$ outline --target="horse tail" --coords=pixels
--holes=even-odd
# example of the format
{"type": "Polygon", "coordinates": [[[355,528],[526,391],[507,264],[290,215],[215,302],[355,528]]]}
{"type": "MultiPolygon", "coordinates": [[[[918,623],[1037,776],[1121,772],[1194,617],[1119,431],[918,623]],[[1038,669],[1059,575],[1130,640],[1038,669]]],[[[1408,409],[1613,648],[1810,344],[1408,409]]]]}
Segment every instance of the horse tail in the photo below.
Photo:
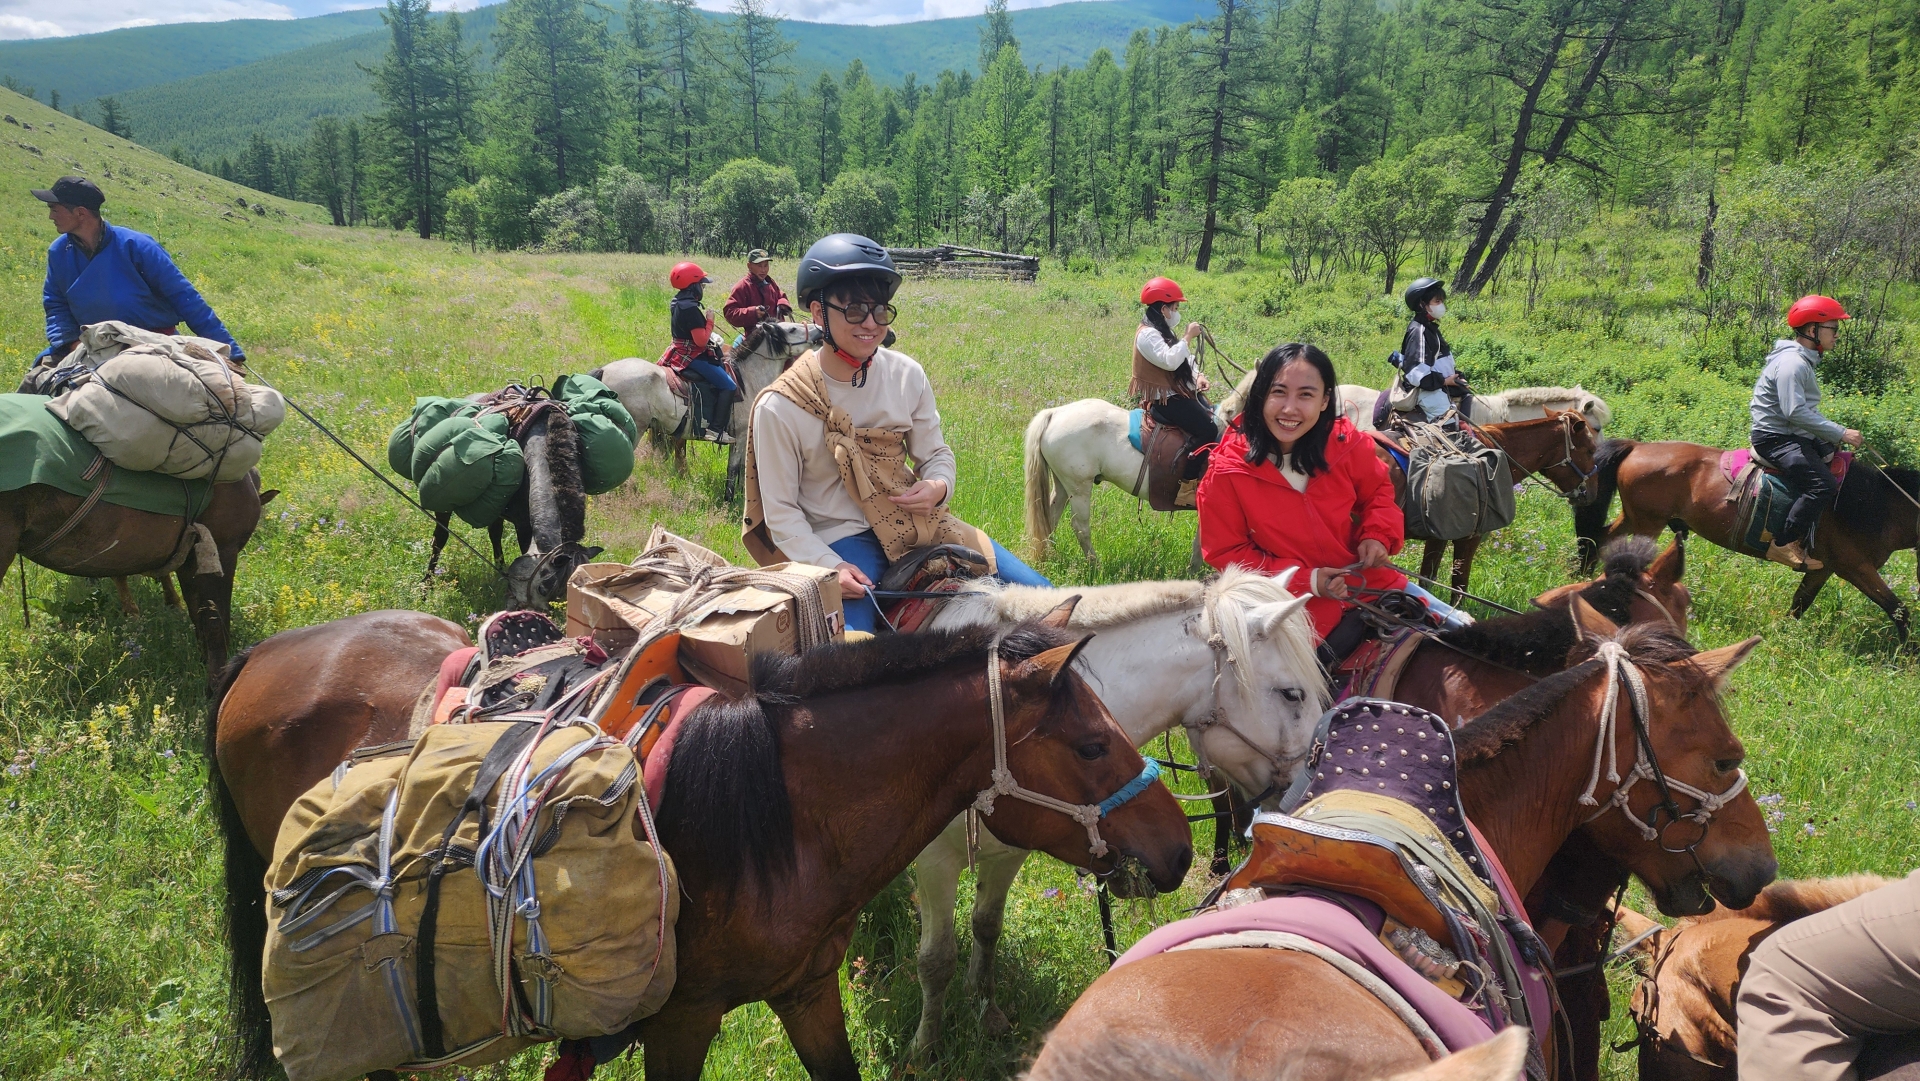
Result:
{"type": "Polygon", "coordinates": [[[603,377],[605,370],[605,365],[590,370],[587,375],[595,380],[604,381],[603,377]]]}
{"type": "Polygon", "coordinates": [[[1592,572],[1597,563],[1608,524],[1612,501],[1616,489],[1618,467],[1638,444],[1631,440],[1604,439],[1595,454],[1594,497],[1588,504],[1574,507],[1574,525],[1579,547],[1579,573],[1584,576],[1592,572]]]}
{"type": "Polygon", "coordinates": [[[215,756],[221,702],[249,659],[252,646],[237,653],[216,676],[210,695],[205,735],[205,749],[211,798],[218,816],[224,851],[225,902],[224,921],[229,957],[228,985],[229,1023],[232,1036],[227,1075],[236,1078],[267,1078],[275,1063],[270,1019],[262,986],[262,968],[268,926],[263,883],[268,867],[249,837],[237,805],[221,773],[215,756]]]}
{"type": "Polygon", "coordinates": [[[1024,468],[1025,478],[1024,495],[1025,521],[1030,553],[1035,560],[1045,560],[1051,535],[1058,524],[1052,513],[1053,474],[1042,450],[1042,441],[1051,422],[1053,409],[1049,408],[1038,412],[1027,425],[1024,438],[1024,468]]]}

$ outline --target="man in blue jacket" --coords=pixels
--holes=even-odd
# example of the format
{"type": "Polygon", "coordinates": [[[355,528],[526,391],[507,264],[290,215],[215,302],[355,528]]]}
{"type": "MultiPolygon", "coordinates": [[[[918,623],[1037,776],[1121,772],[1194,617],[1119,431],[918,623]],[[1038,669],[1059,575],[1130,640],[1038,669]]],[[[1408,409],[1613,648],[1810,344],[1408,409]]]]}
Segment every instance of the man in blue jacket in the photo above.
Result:
{"type": "Polygon", "coordinates": [[[196,335],[228,344],[233,360],[244,361],[244,354],[227,329],[161,245],[149,235],[107,223],[99,214],[106,197],[91,180],[67,175],[48,189],[33,189],[32,194],[49,205],[49,216],[61,234],[50,247],[43,298],[49,347],[41,356],[64,357],[77,343],[83,326],[111,320],[163,333],[175,333],[182,322],[196,335]]]}

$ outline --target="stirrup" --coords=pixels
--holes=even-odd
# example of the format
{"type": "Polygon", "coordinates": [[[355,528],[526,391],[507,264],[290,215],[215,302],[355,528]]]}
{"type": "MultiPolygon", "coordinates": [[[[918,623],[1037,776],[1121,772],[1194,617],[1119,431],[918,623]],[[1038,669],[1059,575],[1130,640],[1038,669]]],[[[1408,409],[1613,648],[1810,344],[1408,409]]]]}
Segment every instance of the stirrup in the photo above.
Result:
{"type": "Polygon", "coordinates": [[[1765,555],[1768,560],[1785,565],[1798,572],[1804,573],[1824,569],[1824,563],[1805,552],[1801,542],[1796,541],[1783,545],[1771,542],[1765,555]]]}

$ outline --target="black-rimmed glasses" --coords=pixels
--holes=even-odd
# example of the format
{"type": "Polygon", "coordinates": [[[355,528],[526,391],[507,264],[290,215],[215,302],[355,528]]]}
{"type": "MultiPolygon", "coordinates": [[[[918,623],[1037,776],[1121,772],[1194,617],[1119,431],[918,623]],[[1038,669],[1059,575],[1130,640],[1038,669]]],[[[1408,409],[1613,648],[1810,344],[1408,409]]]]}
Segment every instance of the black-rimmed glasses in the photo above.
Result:
{"type": "Polygon", "coordinates": [[[839,312],[853,325],[863,324],[870,316],[878,326],[889,326],[897,317],[897,309],[889,303],[875,304],[857,301],[844,306],[836,305],[830,302],[825,302],[827,307],[839,312]]]}

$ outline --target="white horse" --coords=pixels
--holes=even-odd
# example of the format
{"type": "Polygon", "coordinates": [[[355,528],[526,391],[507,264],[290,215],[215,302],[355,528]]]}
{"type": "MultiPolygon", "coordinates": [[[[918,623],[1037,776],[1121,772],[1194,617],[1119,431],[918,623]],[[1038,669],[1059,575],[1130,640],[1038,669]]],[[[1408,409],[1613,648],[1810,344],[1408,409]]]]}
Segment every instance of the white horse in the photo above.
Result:
{"type": "MultiPolygon", "coordinates": [[[[742,385],[743,398],[733,406],[729,432],[737,439],[729,451],[725,498],[730,502],[744,481],[744,447],[750,407],[755,397],[808,347],[809,326],[803,323],[762,321],[732,354],[742,385]]],[[[688,404],[673,394],[668,384],[666,370],[656,362],[638,357],[614,361],[591,373],[614,391],[642,431],[671,446],[676,464],[683,473],[686,469],[685,440],[674,435],[685,419],[688,404]]]]}
{"type": "Polygon", "coordinates": [[[1102,480],[1138,497],[1145,491],[1144,457],[1129,441],[1130,412],[1102,399],[1083,399],[1037,412],[1026,428],[1024,444],[1025,490],[1025,523],[1032,556],[1043,561],[1064,508],[1070,506],[1072,527],[1087,561],[1098,562],[1091,538],[1091,501],[1093,487],[1102,480]]]}
{"type": "MultiPolygon", "coordinates": [[[[1273,578],[1232,567],[1210,582],[1168,581],[1067,589],[1046,589],[978,583],[949,603],[930,622],[935,629],[994,623],[1005,628],[1052,610],[1077,594],[1070,626],[1097,632],[1081,653],[1083,673],[1136,746],[1183,725],[1202,768],[1217,769],[1250,800],[1283,790],[1303,762],[1328,697],[1304,601],[1287,590],[1291,570],[1273,578]]],[[[957,961],[955,913],[958,880],[969,859],[964,814],[919,855],[915,865],[921,939],[917,956],[924,1004],[914,1050],[922,1054],[939,1044],[948,989],[957,961]]],[[[1004,1031],[1008,1022],[994,1001],[994,950],[1001,933],[1008,890],[1029,851],[1004,845],[985,828],[978,830],[976,890],[971,920],[974,941],[966,985],[983,1000],[983,1024],[989,1032],[1004,1031]]]]}
{"type": "MultiPolygon", "coordinates": [[[[1548,409],[1559,411],[1579,410],[1597,436],[1611,418],[1611,408],[1598,396],[1575,384],[1572,388],[1555,386],[1517,388],[1485,395],[1473,394],[1470,419],[1476,426],[1542,418],[1548,409]]],[[[1362,430],[1373,430],[1373,413],[1380,391],[1352,384],[1340,384],[1336,391],[1339,413],[1362,430]]]]}

